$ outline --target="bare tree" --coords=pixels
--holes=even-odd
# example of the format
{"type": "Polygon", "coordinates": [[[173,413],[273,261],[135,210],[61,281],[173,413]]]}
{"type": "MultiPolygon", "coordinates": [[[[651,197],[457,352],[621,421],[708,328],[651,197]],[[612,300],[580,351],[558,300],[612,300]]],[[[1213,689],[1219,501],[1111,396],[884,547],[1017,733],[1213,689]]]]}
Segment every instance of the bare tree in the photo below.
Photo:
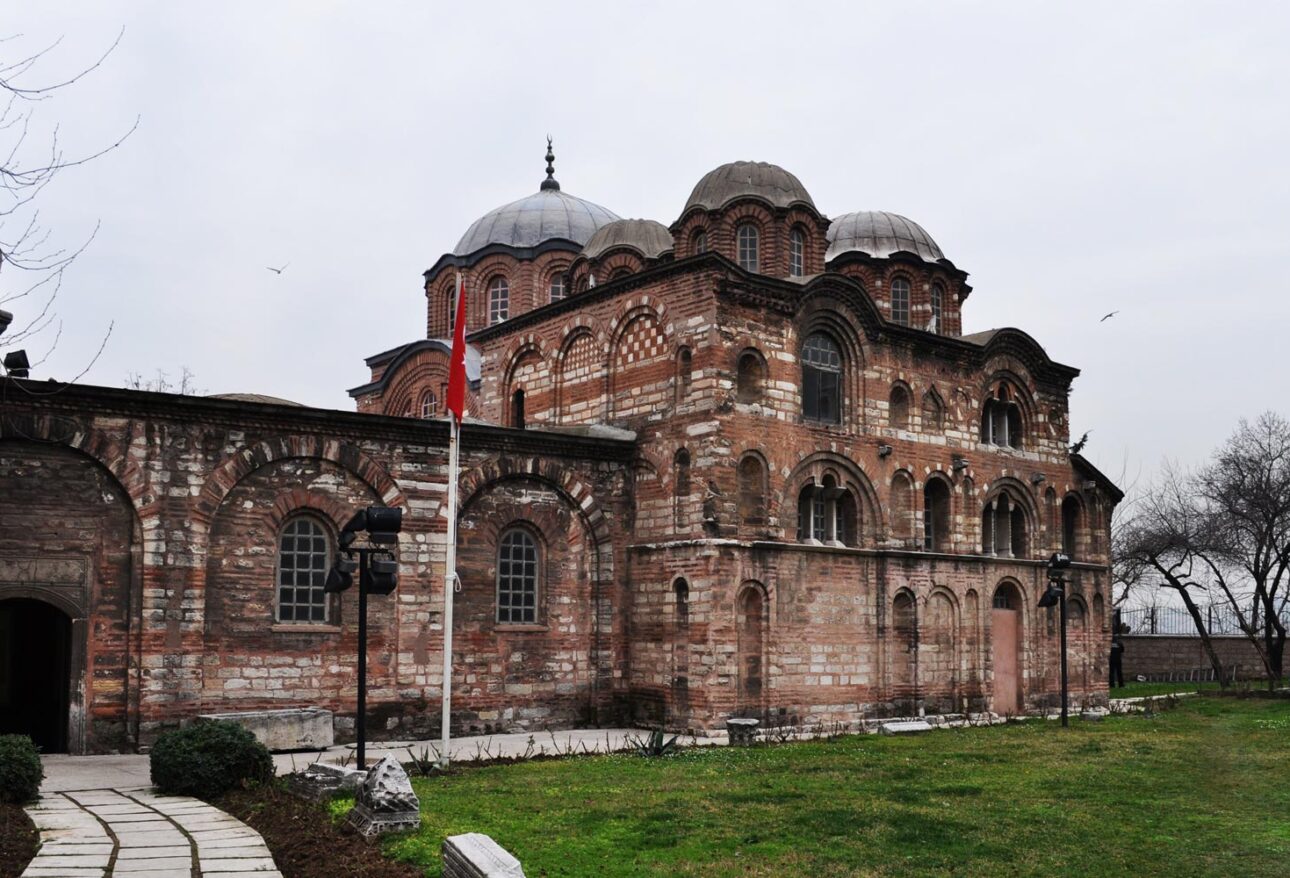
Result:
{"type": "Polygon", "coordinates": [[[1127,589],[1162,585],[1178,595],[1193,621],[1217,680],[1225,687],[1228,680],[1195,595],[1207,593],[1208,566],[1204,558],[1210,539],[1208,520],[1195,502],[1191,476],[1167,464],[1155,483],[1136,500],[1132,510],[1121,522],[1113,535],[1113,576],[1127,589]]]}
{"type": "Polygon", "coordinates": [[[196,386],[194,373],[186,366],[182,366],[180,374],[176,380],[172,381],[168,373],[158,367],[153,377],[145,379],[141,373],[129,373],[125,385],[129,389],[165,393],[173,393],[183,395],[205,395],[205,390],[196,386]]]}
{"type": "MultiPolygon", "coordinates": [[[[0,38],[0,273],[7,278],[22,277],[11,292],[0,287],[0,306],[26,299],[26,316],[3,338],[3,347],[14,347],[29,343],[45,332],[53,337],[32,359],[35,366],[44,361],[56,347],[62,332],[56,306],[66,270],[91,242],[97,229],[75,247],[61,246],[53,242],[50,231],[42,225],[35,201],[44,189],[60,172],[86,163],[117,148],[138,126],[138,118],[112,145],[86,154],[70,156],[63,152],[57,124],[47,137],[37,137],[38,143],[32,143],[33,126],[39,106],[97,69],[120,43],[121,33],[98,59],[69,76],[34,78],[58,42],[27,54],[20,49],[20,36],[0,38]]],[[[109,325],[103,343],[111,332],[109,325]]]]}

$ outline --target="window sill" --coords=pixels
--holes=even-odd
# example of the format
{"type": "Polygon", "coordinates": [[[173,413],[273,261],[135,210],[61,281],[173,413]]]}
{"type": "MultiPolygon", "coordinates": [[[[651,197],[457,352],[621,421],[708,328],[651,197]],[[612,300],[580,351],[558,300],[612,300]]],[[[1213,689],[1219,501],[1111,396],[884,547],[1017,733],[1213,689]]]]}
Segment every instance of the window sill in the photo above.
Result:
{"type": "Polygon", "coordinates": [[[548,625],[542,624],[497,623],[494,630],[499,633],[544,633],[550,630],[548,625]]]}
{"type": "Polygon", "coordinates": [[[342,633],[342,628],[339,624],[323,623],[276,623],[271,626],[272,633],[307,634],[322,635],[342,633]]]}

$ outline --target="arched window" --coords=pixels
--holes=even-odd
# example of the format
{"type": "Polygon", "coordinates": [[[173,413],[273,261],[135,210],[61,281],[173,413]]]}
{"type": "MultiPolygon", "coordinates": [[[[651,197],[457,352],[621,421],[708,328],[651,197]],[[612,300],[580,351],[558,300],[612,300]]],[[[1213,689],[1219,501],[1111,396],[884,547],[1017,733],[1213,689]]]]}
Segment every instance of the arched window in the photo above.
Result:
{"type": "Polygon", "coordinates": [[[676,362],[676,401],[678,405],[688,400],[691,389],[693,364],[692,363],[692,354],[689,348],[683,347],[678,352],[676,362]]]}
{"type": "Polygon", "coordinates": [[[514,527],[503,533],[498,551],[497,574],[497,622],[501,624],[535,624],[537,620],[537,604],[539,555],[536,540],[526,529],[514,527]]]}
{"type": "Polygon", "coordinates": [[[984,553],[1004,557],[1026,557],[1028,553],[1026,520],[1023,508],[1006,494],[1000,494],[985,507],[982,516],[982,545],[984,553]]]}
{"type": "Polygon", "coordinates": [[[938,432],[944,429],[944,408],[936,394],[930,391],[924,395],[922,403],[921,426],[924,432],[938,432]]]}
{"type": "Polygon", "coordinates": [[[804,275],[806,240],[805,232],[799,227],[794,227],[789,233],[789,276],[794,277],[800,277],[804,275]]]}
{"type": "Polygon", "coordinates": [[[739,225],[736,232],[737,252],[737,264],[746,271],[755,272],[759,271],[759,231],[756,225],[749,223],[739,225]]]}
{"type": "Polygon", "coordinates": [[[759,355],[753,351],[746,351],[740,357],[737,368],[736,393],[736,402],[748,404],[759,402],[762,398],[765,367],[759,355]]]}
{"type": "Polygon", "coordinates": [[[1006,384],[1001,384],[994,396],[986,399],[982,409],[981,442],[1001,447],[1022,448],[1022,425],[1020,409],[1006,384]]]}
{"type": "Polygon", "coordinates": [[[1079,501],[1073,496],[1067,496],[1063,501],[1061,509],[1062,515],[1062,552],[1072,558],[1076,558],[1078,544],[1080,517],[1080,508],[1079,501]]]}
{"type": "Polygon", "coordinates": [[[420,406],[420,415],[422,419],[429,419],[435,417],[438,412],[438,399],[432,390],[427,390],[422,394],[420,406]]]}
{"type": "Polygon", "coordinates": [[[944,552],[948,550],[950,537],[950,492],[947,483],[939,478],[931,478],[924,486],[924,549],[928,551],[944,552]]]}
{"type": "Polygon", "coordinates": [[[899,541],[906,541],[914,539],[913,504],[913,484],[907,473],[898,471],[892,479],[891,488],[891,524],[892,536],[899,541]]]}
{"type": "Polygon", "coordinates": [[[706,253],[707,251],[707,241],[706,232],[703,228],[693,232],[691,248],[692,253],[696,255],[706,253]]]}
{"type": "Polygon", "coordinates": [[[497,324],[509,318],[509,284],[505,277],[497,276],[490,281],[488,289],[489,325],[497,324]]]}
{"type": "Polygon", "coordinates": [[[908,325],[910,318],[910,282],[903,278],[894,278],[891,284],[891,309],[893,322],[903,325],[908,325]]]}
{"type": "Polygon", "coordinates": [[[801,355],[802,373],[802,394],[803,416],[808,419],[830,423],[841,423],[842,361],[840,348],[830,337],[821,333],[814,333],[807,338],[803,346],[801,355]]]}
{"type": "Polygon", "coordinates": [[[909,393],[901,385],[897,385],[892,388],[889,399],[889,419],[891,427],[898,430],[907,430],[909,426],[909,416],[910,400],[909,393]]]}
{"type": "Polygon", "coordinates": [[[674,493],[673,497],[674,511],[674,526],[678,532],[684,531],[688,510],[688,503],[691,490],[690,475],[690,457],[686,449],[679,449],[674,456],[674,493]]]}
{"type": "Polygon", "coordinates": [[[323,588],[328,570],[332,564],[327,533],[318,521],[308,516],[298,516],[288,521],[281,531],[278,556],[278,585],[277,618],[278,622],[307,623],[328,623],[329,602],[323,588]]]}
{"type": "Polygon", "coordinates": [[[549,302],[555,302],[561,300],[567,296],[565,276],[563,271],[558,271],[551,277],[549,287],[549,302]]]}
{"type": "Polygon", "coordinates": [[[511,426],[521,429],[525,428],[525,393],[523,389],[517,389],[512,392],[511,407],[511,426]]]}
{"type": "Polygon", "coordinates": [[[739,463],[737,472],[738,480],[738,502],[740,518],[744,524],[751,526],[762,526],[766,524],[766,469],[760,458],[754,454],[747,454],[739,463]]]}
{"type": "Polygon", "coordinates": [[[455,304],[455,288],[449,285],[443,292],[444,309],[446,316],[447,335],[452,336],[454,327],[456,315],[454,306],[455,304]]]}
{"type": "Polygon", "coordinates": [[[945,329],[943,322],[943,313],[944,289],[941,284],[937,283],[932,285],[931,296],[931,304],[932,316],[929,331],[944,335],[945,329]]]}
{"type": "Polygon", "coordinates": [[[856,502],[850,491],[840,486],[832,475],[825,475],[821,484],[810,483],[803,487],[798,499],[798,540],[805,542],[811,541],[824,544],[853,546],[857,544],[857,525],[856,502]]]}

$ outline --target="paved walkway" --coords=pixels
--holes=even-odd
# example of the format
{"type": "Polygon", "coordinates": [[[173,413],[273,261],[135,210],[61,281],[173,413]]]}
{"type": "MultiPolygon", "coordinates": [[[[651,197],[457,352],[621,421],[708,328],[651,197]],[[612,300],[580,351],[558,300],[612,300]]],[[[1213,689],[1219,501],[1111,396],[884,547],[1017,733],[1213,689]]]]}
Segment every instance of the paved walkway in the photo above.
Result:
{"type": "Polygon", "coordinates": [[[111,875],[126,878],[196,878],[201,875],[221,878],[282,878],[260,834],[214,806],[186,797],[163,796],[147,790],[113,790],[107,789],[55,792],[43,788],[41,800],[26,809],[41,836],[41,848],[21,878],[104,878],[111,875]]]}

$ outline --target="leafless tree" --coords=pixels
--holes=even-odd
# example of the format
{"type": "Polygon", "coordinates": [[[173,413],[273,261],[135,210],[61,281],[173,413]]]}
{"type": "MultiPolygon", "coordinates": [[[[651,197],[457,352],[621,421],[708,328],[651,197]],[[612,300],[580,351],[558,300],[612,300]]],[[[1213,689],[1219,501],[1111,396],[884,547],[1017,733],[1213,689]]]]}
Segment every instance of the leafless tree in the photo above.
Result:
{"type": "Polygon", "coordinates": [[[130,373],[127,377],[125,386],[129,389],[165,393],[173,393],[183,395],[204,395],[206,390],[197,388],[195,381],[195,374],[186,366],[182,366],[180,374],[176,380],[172,381],[168,373],[158,367],[153,377],[145,379],[141,373],[130,373]]]}
{"type": "MultiPolygon", "coordinates": [[[[49,229],[43,226],[35,202],[47,185],[62,171],[85,164],[117,148],[137,128],[138,118],[112,145],[85,154],[70,156],[63,151],[57,124],[47,136],[32,137],[38,108],[98,68],[120,43],[120,34],[98,59],[69,76],[38,78],[57,42],[29,53],[21,50],[21,35],[0,38],[0,275],[7,280],[18,278],[11,292],[0,286],[0,306],[22,301],[27,313],[3,338],[3,347],[29,344],[42,334],[53,337],[32,357],[34,366],[44,361],[55,348],[62,334],[56,306],[66,270],[91,242],[97,229],[73,248],[54,243],[49,229]]],[[[109,324],[103,343],[112,331],[109,324]]]]}

